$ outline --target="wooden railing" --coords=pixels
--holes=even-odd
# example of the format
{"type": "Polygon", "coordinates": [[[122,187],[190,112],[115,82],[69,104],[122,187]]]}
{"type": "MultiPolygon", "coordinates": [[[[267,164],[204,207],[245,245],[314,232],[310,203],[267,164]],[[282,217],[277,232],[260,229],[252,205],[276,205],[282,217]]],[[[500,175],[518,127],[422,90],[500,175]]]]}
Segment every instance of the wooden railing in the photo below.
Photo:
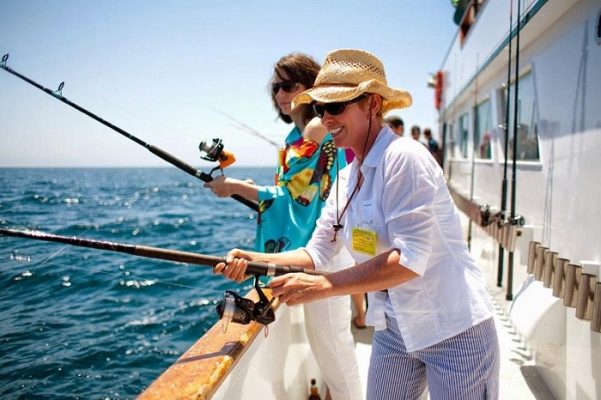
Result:
{"type": "Polygon", "coordinates": [[[513,221],[503,218],[500,212],[490,210],[487,206],[478,204],[464,196],[450,185],[447,186],[457,208],[476,224],[482,228],[486,232],[507,251],[514,252],[517,237],[521,236],[523,222],[513,221]]]}
{"type": "Polygon", "coordinates": [[[533,275],[536,280],[543,282],[543,286],[552,289],[553,296],[563,299],[563,306],[576,308],[576,317],[582,320],[591,321],[591,331],[601,333],[601,284],[598,275],[582,271],[582,265],[571,263],[569,259],[559,257],[558,253],[551,250],[537,242],[531,240],[529,247],[527,272],[533,275]]]}

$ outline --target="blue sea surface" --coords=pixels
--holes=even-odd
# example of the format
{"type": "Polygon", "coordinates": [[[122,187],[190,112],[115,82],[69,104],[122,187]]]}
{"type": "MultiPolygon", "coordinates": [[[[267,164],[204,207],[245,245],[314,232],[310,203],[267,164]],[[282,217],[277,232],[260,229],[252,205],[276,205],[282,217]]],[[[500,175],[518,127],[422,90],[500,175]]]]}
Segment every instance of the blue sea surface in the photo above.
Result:
{"type": "MultiPolygon", "coordinates": [[[[212,274],[211,268],[138,257],[131,255],[26,239],[0,236],[0,399],[80,398],[85,399],[113,399],[132,398],[139,394],[217,321],[215,305],[229,288],[243,293],[250,289],[250,284],[238,285],[212,274]]],[[[28,169],[0,169],[0,227],[5,228],[34,228],[56,234],[159,247],[222,256],[232,247],[253,248],[257,213],[232,199],[218,199],[196,179],[174,168],[78,168],[28,169]]],[[[252,177],[258,184],[268,184],[273,178],[273,168],[231,168],[229,175],[240,178],[252,177]]]]}

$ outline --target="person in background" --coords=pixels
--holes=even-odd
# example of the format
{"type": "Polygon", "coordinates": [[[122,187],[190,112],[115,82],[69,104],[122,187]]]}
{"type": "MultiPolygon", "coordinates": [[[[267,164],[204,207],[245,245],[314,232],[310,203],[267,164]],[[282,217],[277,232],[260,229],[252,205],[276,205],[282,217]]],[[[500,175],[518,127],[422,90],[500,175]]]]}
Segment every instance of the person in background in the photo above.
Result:
{"type": "Polygon", "coordinates": [[[342,246],[350,251],[354,260],[346,269],[325,275],[288,274],[274,278],[270,284],[274,295],[287,305],[304,304],[335,296],[367,291],[369,298],[367,324],[375,326],[368,378],[367,399],[418,399],[427,387],[431,399],[498,399],[499,346],[486,284],[465,243],[458,213],[446,185],[442,171],[426,148],[412,139],[398,137],[387,126],[381,127],[382,115],[392,109],[408,107],[413,102],[408,91],[388,87],[383,65],[373,54],[364,51],[347,49],[334,51],[328,54],[313,87],[294,97],[294,108],[311,103],[322,123],[332,135],[337,147],[352,148],[356,156],[351,165],[340,173],[340,189],[328,199],[307,247],[278,254],[264,254],[234,249],[227,254],[226,262],[215,265],[214,272],[237,281],[245,280],[248,260],[261,260],[271,263],[321,269],[332,262],[333,256],[342,246]]]}
{"type": "MultiPolygon", "coordinates": [[[[300,53],[294,53],[283,57],[275,64],[270,86],[272,103],[281,120],[294,126],[285,140],[285,147],[280,151],[275,185],[259,186],[252,182],[221,176],[206,184],[219,198],[236,194],[249,199],[259,201],[259,210],[256,240],[256,250],[267,253],[277,253],[305,246],[310,238],[325,201],[334,186],[338,169],[343,168],[346,164],[344,151],[335,149],[332,137],[316,117],[313,108],[305,105],[292,110],[291,102],[296,95],[312,87],[320,67],[311,57],[300,53]]],[[[340,296],[304,306],[306,331],[313,351],[328,388],[325,398],[342,399],[361,399],[362,391],[354,347],[354,340],[350,329],[351,309],[349,296],[340,296]]],[[[329,272],[335,271],[353,261],[349,253],[344,250],[336,254],[334,263],[323,270],[329,272]]]]}
{"type": "Polygon", "coordinates": [[[423,132],[428,148],[433,154],[439,150],[439,146],[437,141],[432,137],[432,133],[430,128],[425,128],[423,132]]]}
{"type": "Polygon", "coordinates": [[[432,137],[432,133],[430,128],[425,128],[423,132],[426,143],[429,150],[438,163],[438,164],[442,166],[442,157],[441,150],[437,141],[432,137]]]}
{"type": "Polygon", "coordinates": [[[413,125],[411,128],[411,138],[420,143],[427,148],[428,147],[427,144],[420,140],[421,132],[421,130],[419,126],[417,125],[413,125]]]}
{"type": "Polygon", "coordinates": [[[413,125],[411,128],[411,137],[415,140],[421,143],[420,138],[421,134],[421,130],[419,126],[417,125],[413,125]]]}
{"type": "Polygon", "coordinates": [[[402,137],[404,134],[404,122],[401,118],[396,116],[393,116],[388,118],[387,117],[386,121],[395,134],[402,137]]]}

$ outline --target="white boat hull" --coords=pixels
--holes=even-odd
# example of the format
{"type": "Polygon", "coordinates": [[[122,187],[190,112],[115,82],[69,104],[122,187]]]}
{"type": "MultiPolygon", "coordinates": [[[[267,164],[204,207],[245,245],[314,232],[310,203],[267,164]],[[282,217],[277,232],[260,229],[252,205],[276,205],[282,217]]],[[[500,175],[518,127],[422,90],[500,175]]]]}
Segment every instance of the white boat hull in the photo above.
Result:
{"type": "MultiPolygon", "coordinates": [[[[538,160],[517,161],[516,214],[524,217],[526,225],[516,243],[513,287],[507,288],[507,258],[504,265],[503,286],[515,299],[506,304],[513,322],[530,347],[536,368],[557,399],[601,399],[601,333],[591,331],[591,321],[576,318],[574,308],[564,306],[562,299],[553,296],[552,291],[527,273],[528,247],[531,240],[537,241],[592,275],[601,281],[601,247],[598,240],[601,235],[601,208],[597,205],[601,195],[598,173],[601,169],[601,43],[598,37],[601,11],[601,1],[554,0],[544,1],[523,1],[523,13],[530,12],[521,32],[519,72],[521,77],[530,75],[535,95],[535,110],[533,121],[538,126],[538,160]]],[[[509,15],[508,1],[486,1],[462,46],[458,37],[452,45],[441,69],[444,73],[445,83],[440,118],[441,126],[454,127],[454,137],[447,138],[445,170],[450,185],[465,197],[477,204],[500,208],[504,162],[503,129],[504,118],[503,87],[507,81],[507,51],[502,41],[508,37],[509,15]],[[461,152],[461,138],[457,136],[458,119],[464,115],[475,116],[474,108],[488,100],[492,108],[491,159],[473,159],[478,150],[473,143],[475,128],[470,121],[465,153],[461,152]]],[[[498,242],[474,223],[470,240],[472,253],[487,274],[491,288],[497,286],[498,242]]],[[[518,2],[514,0],[514,28],[518,2]]],[[[509,188],[512,179],[510,162],[508,173],[509,188]]],[[[515,68],[515,39],[512,62],[515,68]]]]}

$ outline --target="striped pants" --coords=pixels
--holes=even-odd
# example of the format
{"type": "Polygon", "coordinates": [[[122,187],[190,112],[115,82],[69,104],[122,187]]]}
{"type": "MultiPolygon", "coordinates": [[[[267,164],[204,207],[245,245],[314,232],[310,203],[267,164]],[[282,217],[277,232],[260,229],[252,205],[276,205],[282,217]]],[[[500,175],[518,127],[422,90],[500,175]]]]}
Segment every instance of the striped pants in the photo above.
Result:
{"type": "Polygon", "coordinates": [[[374,332],[367,388],[367,400],[395,399],[418,400],[427,386],[432,400],[467,400],[498,399],[499,351],[498,340],[493,319],[489,319],[455,336],[427,348],[412,352],[407,352],[402,338],[395,320],[387,318],[387,329],[374,332]]]}

